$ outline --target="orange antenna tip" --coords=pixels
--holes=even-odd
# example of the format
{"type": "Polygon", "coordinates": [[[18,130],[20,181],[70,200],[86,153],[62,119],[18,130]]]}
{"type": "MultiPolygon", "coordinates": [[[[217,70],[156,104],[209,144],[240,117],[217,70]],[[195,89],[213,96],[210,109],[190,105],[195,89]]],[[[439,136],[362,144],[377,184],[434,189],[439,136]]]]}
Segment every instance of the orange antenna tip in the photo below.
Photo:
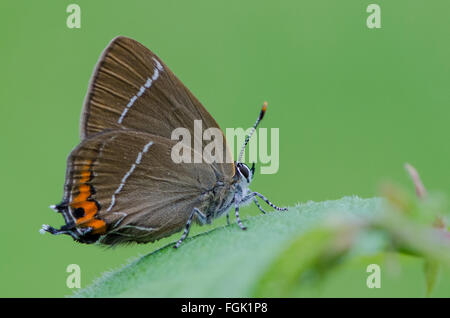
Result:
{"type": "Polygon", "coordinates": [[[267,102],[264,102],[263,106],[261,110],[260,117],[259,115],[259,120],[263,120],[261,119],[263,118],[267,108],[267,102]]]}

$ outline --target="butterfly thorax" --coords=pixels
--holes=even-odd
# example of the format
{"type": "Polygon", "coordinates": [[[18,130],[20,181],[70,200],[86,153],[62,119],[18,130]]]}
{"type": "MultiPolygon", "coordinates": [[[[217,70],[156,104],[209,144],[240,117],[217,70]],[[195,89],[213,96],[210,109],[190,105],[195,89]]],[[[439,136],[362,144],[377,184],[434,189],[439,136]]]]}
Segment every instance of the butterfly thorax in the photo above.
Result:
{"type": "Polygon", "coordinates": [[[243,198],[245,198],[249,191],[249,186],[253,174],[247,166],[243,164],[239,164],[236,168],[236,172],[232,179],[231,183],[218,182],[213,190],[209,193],[210,197],[210,201],[206,212],[207,220],[207,224],[211,223],[213,219],[217,218],[225,214],[233,207],[236,202],[241,202],[243,198]],[[247,175],[245,168],[250,172],[247,175]],[[240,172],[244,169],[244,173],[240,172]]]}

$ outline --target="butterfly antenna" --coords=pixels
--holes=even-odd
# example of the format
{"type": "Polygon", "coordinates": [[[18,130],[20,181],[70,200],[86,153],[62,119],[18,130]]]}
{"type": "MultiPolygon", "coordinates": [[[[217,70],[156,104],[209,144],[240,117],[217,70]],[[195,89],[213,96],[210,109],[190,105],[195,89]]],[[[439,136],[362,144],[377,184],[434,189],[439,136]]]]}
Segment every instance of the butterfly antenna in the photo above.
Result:
{"type": "Polygon", "coordinates": [[[244,144],[241,149],[237,162],[241,162],[242,158],[244,154],[245,149],[251,137],[256,130],[256,129],[260,122],[263,118],[267,108],[267,102],[264,102],[260,113],[258,118],[252,128],[252,129],[248,135],[246,136],[244,144]]]}

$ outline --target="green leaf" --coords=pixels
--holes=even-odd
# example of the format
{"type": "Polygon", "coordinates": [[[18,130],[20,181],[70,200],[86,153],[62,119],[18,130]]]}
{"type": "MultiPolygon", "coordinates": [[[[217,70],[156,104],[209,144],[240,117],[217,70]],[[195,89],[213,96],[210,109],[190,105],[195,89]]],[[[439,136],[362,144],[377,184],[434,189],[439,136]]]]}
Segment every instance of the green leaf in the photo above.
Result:
{"type": "Polygon", "coordinates": [[[253,292],[253,296],[258,297],[294,297],[300,295],[301,286],[316,284],[323,280],[326,274],[330,272],[331,268],[341,261],[351,247],[356,236],[354,229],[350,226],[346,226],[334,227],[329,226],[325,227],[321,227],[295,239],[287,249],[276,258],[259,280],[253,292]]]}
{"type": "MultiPolygon", "coordinates": [[[[294,239],[316,227],[331,216],[342,218],[353,216],[370,217],[378,212],[382,199],[363,199],[356,197],[346,197],[340,200],[320,202],[310,202],[293,207],[286,212],[273,212],[243,220],[248,229],[244,232],[235,224],[218,228],[187,239],[177,251],[170,245],[142,257],[114,272],[105,274],[92,285],[78,292],[75,296],[80,297],[248,297],[252,295],[253,288],[272,262],[290,243],[294,239]]],[[[316,241],[320,246],[322,240],[319,236],[316,241]]],[[[312,253],[315,246],[311,246],[312,253]]],[[[178,234],[174,239],[178,239],[178,234]]]]}
{"type": "MultiPolygon", "coordinates": [[[[356,197],[346,197],[340,200],[320,202],[310,202],[293,207],[286,212],[274,212],[245,219],[244,223],[249,229],[243,232],[236,224],[216,228],[210,231],[188,238],[177,251],[169,245],[142,257],[114,272],[107,273],[93,284],[77,293],[76,297],[283,297],[296,297],[310,291],[320,292],[330,278],[335,278],[332,271],[342,268],[353,268],[351,275],[357,278],[359,292],[373,294],[366,285],[366,268],[368,264],[352,261],[363,256],[373,256],[382,253],[407,253],[420,262],[422,258],[434,260],[425,268],[428,295],[435,285],[440,266],[450,267],[450,240],[442,230],[433,229],[430,224],[425,224],[415,216],[424,209],[418,205],[416,213],[400,213],[393,211],[381,198],[363,199],[356,197]]],[[[331,294],[340,296],[342,292],[331,294]]],[[[406,292],[418,289],[410,288],[406,292]]],[[[406,206],[412,206],[406,201],[406,206]]]]}

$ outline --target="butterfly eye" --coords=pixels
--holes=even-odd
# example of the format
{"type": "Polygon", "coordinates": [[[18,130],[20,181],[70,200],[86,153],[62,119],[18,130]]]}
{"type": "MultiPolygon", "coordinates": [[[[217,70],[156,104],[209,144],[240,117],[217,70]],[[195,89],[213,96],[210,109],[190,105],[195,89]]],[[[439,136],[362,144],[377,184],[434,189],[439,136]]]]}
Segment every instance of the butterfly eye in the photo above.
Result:
{"type": "Polygon", "coordinates": [[[248,167],[244,164],[240,164],[242,163],[238,164],[238,169],[241,175],[245,177],[248,183],[249,181],[250,171],[248,167]]]}

